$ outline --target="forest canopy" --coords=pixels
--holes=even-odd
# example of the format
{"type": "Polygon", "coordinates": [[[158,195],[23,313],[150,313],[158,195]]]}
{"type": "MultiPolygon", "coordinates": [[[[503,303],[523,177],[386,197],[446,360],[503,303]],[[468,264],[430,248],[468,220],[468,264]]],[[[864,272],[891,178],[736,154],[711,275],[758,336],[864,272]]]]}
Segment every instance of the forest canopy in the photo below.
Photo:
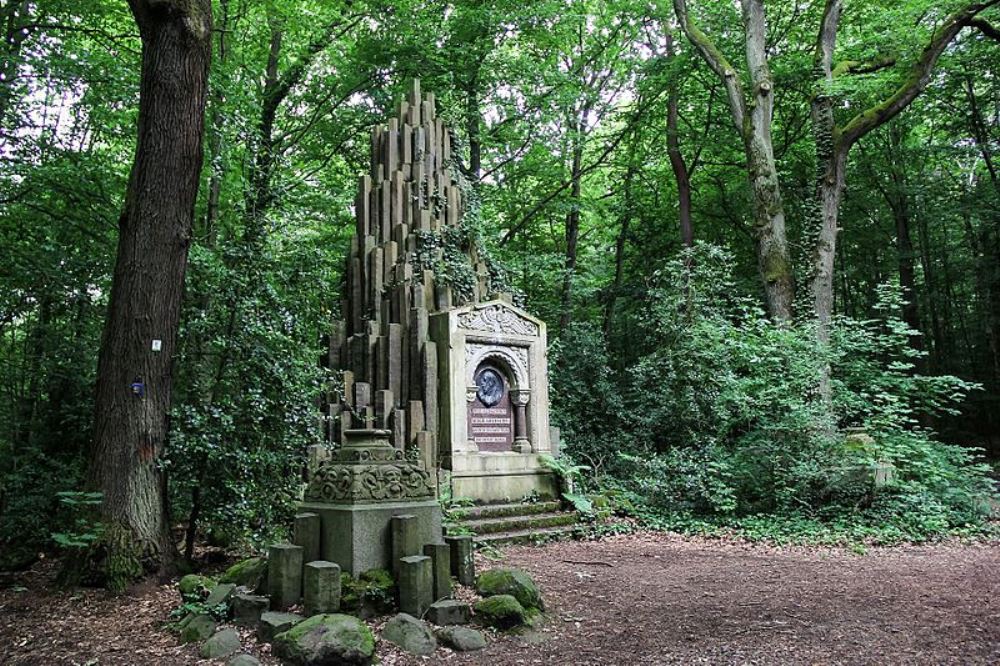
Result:
{"type": "MultiPolygon", "coordinates": [[[[1000,458],[1000,55],[1000,1],[846,0],[643,1],[621,0],[449,1],[205,0],[204,49],[203,116],[189,147],[203,155],[189,189],[194,210],[181,276],[167,426],[158,465],[166,484],[165,516],[187,557],[199,536],[250,548],[284,530],[298,494],[306,447],[322,438],[318,397],[333,379],[317,361],[338,309],[357,175],[367,170],[370,128],[390,115],[414,78],[436,95],[439,113],[453,129],[456,159],[476,206],[464,229],[504,271],[515,300],[550,323],[553,417],[563,432],[563,473],[582,465],[584,488],[609,494],[618,508],[654,525],[690,529],[725,526],[767,536],[799,532],[821,538],[923,539],[983,525],[992,491],[989,462],[1000,458]]],[[[102,335],[108,336],[117,251],[131,219],[147,217],[126,195],[142,157],[136,138],[158,3],[145,0],[10,0],[0,5],[0,319],[0,547],[14,562],[54,546],[78,553],[103,537],[92,471],[102,335]]],[[[134,263],[160,266],[151,254],[134,263]]]]}

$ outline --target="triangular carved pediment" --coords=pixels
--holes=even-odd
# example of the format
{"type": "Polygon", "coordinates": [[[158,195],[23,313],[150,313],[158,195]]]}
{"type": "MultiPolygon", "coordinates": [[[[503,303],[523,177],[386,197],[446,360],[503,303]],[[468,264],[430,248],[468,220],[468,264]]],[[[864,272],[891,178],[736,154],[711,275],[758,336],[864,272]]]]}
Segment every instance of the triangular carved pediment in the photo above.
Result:
{"type": "Polygon", "coordinates": [[[457,313],[458,326],[462,329],[485,333],[530,336],[538,336],[540,332],[540,321],[503,301],[493,301],[468,307],[457,313]]]}

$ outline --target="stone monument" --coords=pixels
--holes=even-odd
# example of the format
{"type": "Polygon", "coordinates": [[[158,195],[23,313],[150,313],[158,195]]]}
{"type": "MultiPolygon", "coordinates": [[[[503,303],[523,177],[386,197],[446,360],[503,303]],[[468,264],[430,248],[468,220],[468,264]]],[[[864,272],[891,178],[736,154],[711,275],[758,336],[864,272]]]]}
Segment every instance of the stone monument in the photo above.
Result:
{"type": "MultiPolygon", "coordinates": [[[[529,494],[548,498],[556,492],[553,477],[541,464],[539,456],[552,450],[548,420],[545,324],[510,303],[475,244],[463,236],[468,187],[452,159],[453,136],[436,115],[433,93],[423,96],[417,81],[393,119],[372,131],[370,172],[360,177],[355,202],[356,228],[346,263],[340,321],[335,321],[324,362],[337,376],[324,409],[328,444],[342,458],[357,428],[382,430],[395,451],[394,465],[404,460],[427,473],[432,486],[448,471],[453,494],[483,502],[516,501],[529,494]]],[[[322,461],[314,461],[309,489],[314,490],[317,474],[329,478],[322,461]]],[[[383,480],[369,475],[365,483],[379,485],[383,480]]]]}

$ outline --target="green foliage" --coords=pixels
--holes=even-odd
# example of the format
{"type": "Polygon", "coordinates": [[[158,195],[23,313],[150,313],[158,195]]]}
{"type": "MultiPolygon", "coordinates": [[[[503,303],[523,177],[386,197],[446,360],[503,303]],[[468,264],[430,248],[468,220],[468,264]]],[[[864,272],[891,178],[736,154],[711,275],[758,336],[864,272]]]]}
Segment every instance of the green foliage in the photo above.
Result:
{"type": "Polygon", "coordinates": [[[101,538],[103,531],[103,526],[96,516],[96,507],[100,506],[104,495],[99,492],[61,491],[56,494],[61,505],[67,509],[72,517],[70,527],[65,531],[52,533],[51,537],[59,547],[75,552],[77,557],[81,555],[81,551],[85,551],[93,547],[101,538]]]}
{"type": "MultiPolygon", "coordinates": [[[[644,352],[618,379],[627,417],[613,421],[619,450],[609,485],[622,489],[635,513],[657,525],[696,529],[703,524],[746,529],[752,536],[788,517],[789,526],[773,531],[779,541],[793,534],[828,539],[830,534],[869,534],[881,540],[922,539],[983,524],[992,494],[988,467],[975,461],[975,452],[937,442],[931,432],[916,426],[925,415],[953,408],[974,385],[951,376],[926,377],[914,371],[915,354],[906,342],[910,331],[894,316],[900,306],[898,289],[884,288],[880,321],[836,320],[828,358],[820,350],[808,322],[790,326],[774,325],[751,300],[741,296],[732,279],[732,261],[728,253],[714,247],[700,246],[669,261],[657,276],[638,321],[644,352]],[[833,366],[833,404],[830,410],[814,390],[825,358],[833,366]],[[871,436],[870,444],[855,444],[837,430],[847,425],[861,425],[871,436]],[[877,481],[877,469],[889,475],[877,481]]],[[[569,410],[579,409],[570,393],[569,410]]]]}

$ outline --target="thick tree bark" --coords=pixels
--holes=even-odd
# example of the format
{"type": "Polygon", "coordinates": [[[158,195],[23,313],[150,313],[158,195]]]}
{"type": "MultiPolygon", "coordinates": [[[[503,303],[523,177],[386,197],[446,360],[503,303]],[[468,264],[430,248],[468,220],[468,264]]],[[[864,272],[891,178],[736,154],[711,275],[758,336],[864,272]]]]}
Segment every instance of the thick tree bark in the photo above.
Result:
{"type": "Polygon", "coordinates": [[[786,235],[785,216],[772,142],[773,82],[767,59],[767,30],[763,0],[741,0],[745,34],[746,58],[750,76],[751,92],[748,100],[739,75],[710,38],[698,27],[688,11],[686,0],[674,0],[674,8],[681,28],[698,53],[719,78],[727,92],[732,120],[742,140],[753,205],[753,229],[759,270],[763,284],[769,314],[775,321],[788,321],[792,318],[794,295],[794,274],[786,235]]]}
{"type": "Polygon", "coordinates": [[[910,345],[917,351],[923,351],[923,338],[920,334],[921,327],[917,296],[915,272],[915,251],[911,236],[911,211],[906,173],[903,167],[906,163],[902,154],[903,138],[897,122],[889,126],[889,175],[893,186],[884,192],[894,220],[899,278],[904,304],[902,310],[902,319],[914,333],[909,338],[910,345]]]}
{"type": "Polygon", "coordinates": [[[103,493],[102,513],[105,526],[106,571],[108,588],[119,590],[144,571],[162,570],[170,565],[175,551],[169,536],[166,506],[166,479],[158,461],[166,444],[172,384],[172,369],[186,266],[202,160],[203,126],[211,48],[212,17],[210,0],[129,0],[142,40],[142,67],[137,148],[119,224],[119,241],[106,322],[99,356],[95,414],[95,436],[89,472],[92,485],[103,493]]]}
{"type": "MultiPolygon", "coordinates": [[[[826,0],[814,58],[818,84],[812,104],[812,118],[817,157],[816,214],[818,218],[812,270],[812,297],[819,341],[824,344],[829,341],[829,326],[833,311],[833,273],[837,239],[839,210],[844,184],[844,173],[850,149],[858,140],[898,115],[927,87],[938,58],[964,27],[970,25],[977,15],[985,9],[997,4],[1000,0],[969,3],[947,18],[935,31],[929,43],[911,67],[910,74],[899,88],[882,102],[858,114],[841,128],[836,124],[833,112],[835,102],[832,84],[834,76],[833,57],[841,12],[842,0],[826,0]]],[[[821,392],[828,397],[829,391],[828,372],[821,385],[821,392]]]]}

